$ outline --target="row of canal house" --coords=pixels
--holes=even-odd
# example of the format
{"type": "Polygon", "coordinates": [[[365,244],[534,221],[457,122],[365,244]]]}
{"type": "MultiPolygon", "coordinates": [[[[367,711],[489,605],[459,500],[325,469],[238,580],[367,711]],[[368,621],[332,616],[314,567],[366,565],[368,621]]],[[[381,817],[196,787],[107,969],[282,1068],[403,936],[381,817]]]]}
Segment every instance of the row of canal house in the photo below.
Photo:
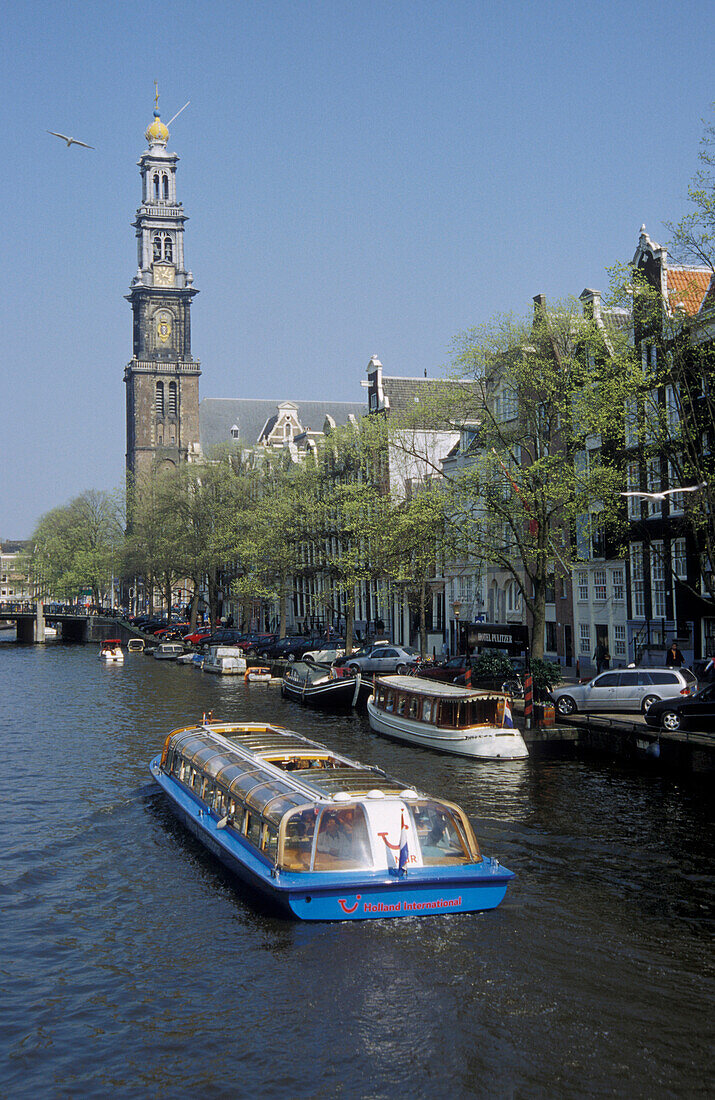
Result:
{"type": "MultiPolygon", "coordinates": [[[[625,331],[641,359],[646,385],[630,398],[625,409],[622,456],[624,492],[665,493],[661,499],[623,497],[627,552],[623,553],[623,536],[614,537],[600,521],[597,501],[573,533],[575,566],[568,572],[555,559],[547,592],[544,655],[584,675],[593,671],[597,646],[609,653],[612,667],[634,662],[662,663],[670,643],[675,640],[688,663],[715,652],[715,607],[712,583],[714,493],[715,377],[711,357],[715,334],[715,282],[711,269],[672,265],[666,250],[649,238],[643,226],[632,264],[635,292],[632,309],[603,308],[599,292],[586,289],[580,296],[584,311],[603,333],[603,348],[608,350],[610,333],[625,331]],[[694,485],[704,485],[696,494],[672,491],[694,485]],[[699,524],[693,524],[693,508],[699,509],[699,524]]],[[[466,560],[445,577],[445,607],[454,609],[447,625],[453,648],[467,639],[464,622],[482,620],[516,624],[527,620],[518,585],[509,571],[466,560]]],[[[460,465],[468,465],[479,446],[478,427],[467,424],[461,429],[459,442],[443,462],[444,472],[453,478],[460,465]]],[[[518,404],[501,393],[498,385],[493,394],[494,416],[504,419],[519,418],[518,404]]],[[[586,469],[602,447],[597,435],[586,438],[583,451],[573,458],[586,469]]],[[[542,296],[535,297],[536,311],[546,308],[542,296]]]]}
{"type": "MultiPolygon", "coordinates": [[[[674,638],[689,662],[715,650],[715,618],[703,579],[703,544],[691,531],[688,494],[669,494],[661,500],[623,499],[623,513],[628,522],[627,554],[599,521],[597,503],[572,534],[573,569],[555,557],[548,583],[544,643],[545,656],[585,675],[592,671],[596,646],[602,646],[616,666],[642,660],[658,662],[674,638]]],[[[652,365],[658,385],[636,394],[624,412],[623,490],[656,492],[693,483],[694,465],[683,458],[679,423],[702,419],[701,447],[706,468],[713,434],[711,394],[702,355],[690,358],[682,349],[711,346],[710,308],[713,301],[710,270],[672,266],[665,251],[642,229],[632,267],[658,297],[659,309],[645,308],[646,297],[634,296],[632,309],[603,308],[599,292],[587,289],[580,295],[583,312],[601,330],[606,353],[610,334],[625,331],[647,365],[652,365]],[[682,373],[678,381],[655,367],[673,362],[682,373]],[[653,425],[674,429],[670,439],[653,425]],[[695,404],[689,399],[694,390],[701,396],[695,404]]],[[[480,444],[473,383],[387,376],[376,356],[367,366],[366,407],[332,408],[339,422],[356,422],[360,414],[389,416],[413,411],[442,385],[462,393],[464,417],[441,430],[413,428],[407,447],[398,438],[390,449],[387,464],[390,492],[405,498],[427,478],[443,475],[452,478],[471,461],[480,444]]],[[[467,557],[461,561],[437,562],[426,619],[429,649],[441,652],[445,640],[452,652],[468,647],[468,623],[482,621],[519,624],[528,621],[518,582],[511,571],[467,557]]],[[[381,623],[396,643],[416,643],[419,625],[405,590],[382,581],[365,581],[356,593],[355,627],[359,637],[371,637],[381,623]]],[[[304,429],[297,405],[283,402],[263,427],[261,446],[288,446],[295,461],[303,461],[336,422],[324,403],[314,403],[313,419],[325,412],[322,430],[304,429]]],[[[341,624],[340,595],[326,614],[325,579],[318,568],[296,579],[295,594],[288,612],[289,631],[341,624]]],[[[497,378],[490,396],[494,415],[506,420],[519,417],[518,403],[497,378]]],[[[574,461],[588,467],[602,445],[598,436],[589,437],[574,461]]],[[[276,625],[276,609],[264,609],[257,617],[266,628],[276,625]]],[[[536,311],[547,308],[542,296],[535,297],[536,311]]],[[[227,592],[223,611],[234,612],[227,592]]]]}

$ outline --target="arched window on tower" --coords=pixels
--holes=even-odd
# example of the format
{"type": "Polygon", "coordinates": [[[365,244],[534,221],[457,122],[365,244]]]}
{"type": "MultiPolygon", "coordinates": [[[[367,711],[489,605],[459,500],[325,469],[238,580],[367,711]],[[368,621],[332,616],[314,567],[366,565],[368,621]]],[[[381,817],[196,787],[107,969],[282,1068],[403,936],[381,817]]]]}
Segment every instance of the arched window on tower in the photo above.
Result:
{"type": "Polygon", "coordinates": [[[153,195],[155,200],[158,201],[159,199],[159,189],[160,187],[159,174],[155,173],[153,177],[153,195]]]}
{"type": "Polygon", "coordinates": [[[168,404],[168,415],[175,418],[177,415],[177,384],[173,381],[169,383],[168,404]]]}
{"type": "Polygon", "coordinates": [[[153,261],[161,260],[162,256],[162,242],[161,235],[157,233],[153,238],[153,261]]]}
{"type": "Polygon", "coordinates": [[[173,243],[171,238],[168,234],[164,236],[164,259],[173,262],[173,243]]]}
{"type": "Polygon", "coordinates": [[[169,185],[168,176],[164,173],[162,178],[163,184],[163,198],[168,201],[169,195],[169,185]]]}
{"type": "Polygon", "coordinates": [[[155,397],[155,411],[157,418],[164,418],[164,385],[162,381],[158,381],[156,384],[155,397]]]}

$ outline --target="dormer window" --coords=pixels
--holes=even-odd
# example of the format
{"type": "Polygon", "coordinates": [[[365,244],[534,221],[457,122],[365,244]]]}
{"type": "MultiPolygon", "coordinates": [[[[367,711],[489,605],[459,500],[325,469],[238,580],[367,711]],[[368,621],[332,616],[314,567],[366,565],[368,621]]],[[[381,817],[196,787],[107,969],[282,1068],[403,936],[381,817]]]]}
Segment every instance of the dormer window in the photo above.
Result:
{"type": "Polygon", "coordinates": [[[238,426],[234,424],[230,430],[230,434],[232,439],[239,439],[239,430],[238,426]]]}

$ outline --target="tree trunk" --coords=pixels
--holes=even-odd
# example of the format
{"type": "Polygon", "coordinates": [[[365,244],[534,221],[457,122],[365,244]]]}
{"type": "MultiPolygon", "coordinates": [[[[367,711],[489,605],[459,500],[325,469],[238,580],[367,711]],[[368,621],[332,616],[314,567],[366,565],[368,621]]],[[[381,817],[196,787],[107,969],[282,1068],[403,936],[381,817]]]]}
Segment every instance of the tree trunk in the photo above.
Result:
{"type": "Polygon", "coordinates": [[[212,567],[207,574],[207,582],[209,602],[209,613],[211,628],[215,631],[218,627],[218,588],[215,570],[212,567]]]}
{"type": "Polygon", "coordinates": [[[196,630],[199,596],[199,583],[196,578],[192,578],[193,584],[193,591],[191,599],[190,612],[190,633],[192,633],[196,630]]]}
{"type": "Polygon", "coordinates": [[[286,634],[287,604],[287,594],[285,585],[281,587],[279,609],[280,620],[279,635],[281,639],[285,638],[286,634]]]}
{"type": "Polygon", "coordinates": [[[531,646],[531,657],[538,659],[543,659],[544,649],[545,618],[546,588],[545,579],[535,578],[534,583],[534,594],[532,602],[532,614],[533,618],[531,646]]]}
{"type": "Polygon", "coordinates": [[[351,654],[353,647],[353,635],[354,613],[355,603],[353,594],[346,600],[345,609],[345,650],[346,654],[351,654]]]}
{"type": "Polygon", "coordinates": [[[427,642],[426,619],[426,584],[423,579],[420,589],[420,650],[423,660],[427,655],[427,642]]]}

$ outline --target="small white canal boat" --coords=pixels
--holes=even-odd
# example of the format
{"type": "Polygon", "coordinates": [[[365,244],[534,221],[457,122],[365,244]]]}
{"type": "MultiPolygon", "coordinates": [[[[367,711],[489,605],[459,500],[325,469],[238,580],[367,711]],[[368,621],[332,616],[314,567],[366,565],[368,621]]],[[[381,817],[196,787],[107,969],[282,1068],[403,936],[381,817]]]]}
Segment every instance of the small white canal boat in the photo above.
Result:
{"type": "Polygon", "coordinates": [[[124,655],[121,646],[121,639],[108,639],[101,642],[100,649],[98,656],[104,663],[121,664],[124,662],[124,655]]]}
{"type": "Polygon", "coordinates": [[[175,660],[184,653],[184,648],[181,642],[162,642],[153,652],[153,658],[161,660],[175,660]]]}
{"type": "Polygon", "coordinates": [[[144,651],[145,645],[144,639],[135,637],[133,637],[128,640],[127,647],[129,652],[134,653],[141,653],[144,651]]]}
{"type": "Polygon", "coordinates": [[[508,696],[502,693],[482,691],[410,676],[394,675],[376,678],[373,693],[368,700],[367,707],[370,725],[377,732],[424,747],[485,760],[513,760],[528,757],[528,750],[520,731],[514,727],[508,696]]]}
{"type": "Polygon", "coordinates": [[[203,671],[224,675],[244,675],[247,668],[247,663],[241,648],[232,646],[210,646],[203,663],[203,671]]]}

